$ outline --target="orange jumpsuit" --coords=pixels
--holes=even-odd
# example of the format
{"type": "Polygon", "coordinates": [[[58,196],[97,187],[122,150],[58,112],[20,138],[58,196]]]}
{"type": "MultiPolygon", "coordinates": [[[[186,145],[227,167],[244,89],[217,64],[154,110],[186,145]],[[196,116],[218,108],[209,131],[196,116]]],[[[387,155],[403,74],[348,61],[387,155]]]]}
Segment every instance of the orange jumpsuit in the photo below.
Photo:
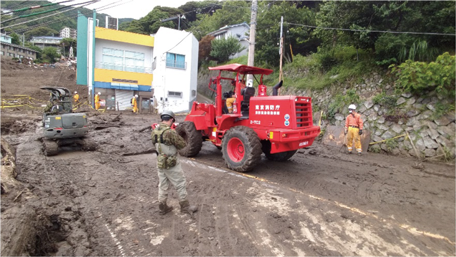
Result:
{"type": "Polygon", "coordinates": [[[355,112],[353,112],[347,116],[345,126],[345,130],[348,131],[347,140],[347,147],[349,152],[352,152],[353,140],[355,141],[355,147],[358,153],[362,152],[361,140],[360,139],[359,130],[363,130],[363,120],[361,119],[361,115],[355,112]]]}

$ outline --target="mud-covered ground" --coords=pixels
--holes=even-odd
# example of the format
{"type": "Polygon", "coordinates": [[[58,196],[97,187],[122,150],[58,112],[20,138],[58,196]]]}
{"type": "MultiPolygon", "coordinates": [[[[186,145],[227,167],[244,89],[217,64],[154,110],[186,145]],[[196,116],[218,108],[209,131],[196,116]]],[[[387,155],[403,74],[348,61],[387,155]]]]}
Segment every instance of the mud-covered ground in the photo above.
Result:
{"type": "MultiPolygon", "coordinates": [[[[346,154],[344,149],[322,145],[317,142],[310,148],[300,150],[288,162],[272,162],[265,159],[250,173],[244,174],[226,170],[221,152],[209,142],[204,142],[202,151],[194,158],[180,158],[188,181],[189,200],[200,208],[193,216],[180,214],[176,191],[172,190],[168,203],[175,209],[165,216],[158,215],[156,157],[151,153],[150,132],[146,127],[159,120],[157,115],[123,113],[116,119],[118,113],[104,113],[88,112],[91,127],[90,138],[100,145],[96,152],[84,152],[67,149],[57,156],[44,157],[41,144],[41,119],[39,111],[19,108],[2,111],[2,136],[17,149],[18,183],[8,187],[1,200],[2,223],[2,243],[9,240],[12,217],[28,214],[35,229],[36,241],[23,242],[24,250],[31,255],[142,256],[222,255],[237,256],[297,256],[374,255],[455,256],[455,168],[453,164],[420,162],[413,158],[369,153],[359,156],[346,154]]],[[[4,87],[2,74],[2,96],[10,90],[4,87]]],[[[178,116],[178,123],[186,116],[178,116]]]]}

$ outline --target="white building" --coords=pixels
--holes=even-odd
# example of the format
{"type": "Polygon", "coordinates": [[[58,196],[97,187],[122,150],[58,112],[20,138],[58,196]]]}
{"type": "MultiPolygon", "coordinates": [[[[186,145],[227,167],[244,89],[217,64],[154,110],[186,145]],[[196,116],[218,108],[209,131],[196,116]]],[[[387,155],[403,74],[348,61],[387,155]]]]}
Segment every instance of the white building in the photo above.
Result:
{"type": "Polygon", "coordinates": [[[228,39],[229,37],[233,37],[239,40],[239,42],[244,49],[240,52],[230,56],[230,59],[236,58],[242,56],[247,55],[249,46],[249,37],[248,35],[250,31],[250,27],[247,23],[243,22],[243,23],[233,25],[225,26],[215,31],[209,33],[208,35],[211,35],[215,37],[215,39],[228,39]]]}
{"type": "Polygon", "coordinates": [[[152,83],[152,87],[154,91],[155,104],[156,104],[159,112],[164,109],[169,109],[175,112],[188,112],[196,99],[197,91],[198,54],[199,44],[197,40],[192,33],[161,27],[155,35],[154,51],[153,56],[153,69],[154,79],[152,83]]]}
{"type": "Polygon", "coordinates": [[[60,32],[60,37],[63,38],[69,38],[76,39],[77,35],[77,30],[76,30],[68,27],[64,27],[60,32]]]}
{"type": "Polygon", "coordinates": [[[155,35],[146,35],[98,27],[93,28],[93,19],[79,15],[78,20],[78,40],[77,51],[78,55],[77,76],[77,85],[87,85],[92,99],[94,93],[101,92],[102,106],[110,110],[127,110],[131,108],[130,100],[134,95],[138,95],[140,112],[156,108],[160,113],[165,107],[175,112],[188,112],[193,102],[196,98],[198,53],[198,42],[192,33],[161,27],[155,35]]]}

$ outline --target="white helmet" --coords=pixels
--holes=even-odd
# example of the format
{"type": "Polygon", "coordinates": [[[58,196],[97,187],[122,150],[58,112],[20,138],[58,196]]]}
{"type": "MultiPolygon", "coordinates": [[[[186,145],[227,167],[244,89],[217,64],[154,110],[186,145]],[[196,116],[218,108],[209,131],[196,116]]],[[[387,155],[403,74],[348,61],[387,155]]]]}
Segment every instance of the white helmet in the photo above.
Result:
{"type": "Polygon", "coordinates": [[[77,94],[77,91],[75,91],[74,94],[77,94]]]}
{"type": "Polygon", "coordinates": [[[348,108],[350,110],[351,109],[352,110],[356,110],[356,106],[354,104],[350,104],[348,108]]]}
{"type": "Polygon", "coordinates": [[[101,95],[101,92],[98,92],[98,95],[101,95]]]}
{"type": "Polygon", "coordinates": [[[136,93],[135,97],[137,98],[138,96],[136,93]]]}

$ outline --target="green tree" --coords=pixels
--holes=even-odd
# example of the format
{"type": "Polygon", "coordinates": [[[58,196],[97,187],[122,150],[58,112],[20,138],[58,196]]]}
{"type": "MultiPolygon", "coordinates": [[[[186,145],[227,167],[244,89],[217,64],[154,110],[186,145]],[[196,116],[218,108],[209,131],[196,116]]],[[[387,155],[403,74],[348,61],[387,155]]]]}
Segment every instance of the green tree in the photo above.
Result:
{"type": "Polygon", "coordinates": [[[228,39],[216,39],[211,41],[211,45],[212,51],[211,49],[210,55],[216,59],[220,62],[224,62],[228,61],[230,56],[239,52],[243,50],[243,47],[242,47],[237,39],[233,37],[229,37],[228,39]]]}
{"type": "Polygon", "coordinates": [[[361,2],[351,1],[329,1],[322,4],[317,16],[316,23],[319,28],[315,30],[315,34],[323,41],[326,47],[335,47],[335,44],[352,45],[360,49],[367,49],[375,53],[379,64],[395,63],[407,59],[428,60],[433,59],[445,50],[454,49],[455,41],[454,36],[429,35],[401,33],[402,32],[427,32],[454,33],[455,29],[454,23],[455,17],[455,2],[431,1],[376,2],[366,1],[361,2]],[[400,32],[395,34],[390,34],[382,32],[370,32],[370,30],[400,32]],[[323,28],[339,28],[348,30],[332,30],[323,28]]]}
{"type": "Polygon", "coordinates": [[[53,36],[51,35],[58,36],[59,34],[60,33],[56,30],[46,27],[41,26],[30,30],[24,33],[27,41],[32,40],[30,39],[34,36],[53,36]]]}
{"type": "Polygon", "coordinates": [[[195,36],[199,40],[200,40],[209,33],[216,30],[220,29],[222,27],[229,25],[239,24],[243,22],[248,22],[250,19],[250,7],[248,3],[241,1],[224,1],[221,9],[218,9],[213,12],[211,11],[197,15],[198,19],[197,21],[191,23],[191,28],[189,29],[195,36]]]}
{"type": "Polygon", "coordinates": [[[37,51],[36,58],[36,59],[40,59],[41,61],[42,53],[42,49],[37,46],[35,46],[31,43],[30,42],[26,42],[25,45],[25,47],[29,48],[33,50],[37,51]]]}
{"type": "Polygon", "coordinates": [[[70,47],[73,47],[73,52],[75,57],[76,56],[77,42],[77,40],[72,38],[63,38],[60,44],[62,48],[61,52],[63,52],[65,56],[69,56],[70,47]]]}
{"type": "Polygon", "coordinates": [[[290,51],[288,46],[292,46],[294,54],[301,54],[305,55],[311,51],[315,51],[319,43],[312,36],[310,29],[299,26],[302,24],[315,24],[315,15],[308,7],[297,8],[294,3],[285,1],[274,4],[268,5],[266,3],[260,2],[257,20],[257,25],[255,51],[255,60],[277,66],[279,65],[280,22],[282,15],[284,20],[283,30],[284,42],[284,52],[285,56],[290,55],[290,51]]]}
{"type": "Polygon", "coordinates": [[[58,54],[56,49],[52,47],[45,47],[42,51],[42,61],[44,62],[55,63],[55,59],[60,57],[60,55],[58,54]]]}
{"type": "Polygon", "coordinates": [[[12,33],[11,35],[10,33],[11,39],[11,43],[13,44],[20,45],[21,43],[21,41],[19,37],[16,33],[12,33]]]}

